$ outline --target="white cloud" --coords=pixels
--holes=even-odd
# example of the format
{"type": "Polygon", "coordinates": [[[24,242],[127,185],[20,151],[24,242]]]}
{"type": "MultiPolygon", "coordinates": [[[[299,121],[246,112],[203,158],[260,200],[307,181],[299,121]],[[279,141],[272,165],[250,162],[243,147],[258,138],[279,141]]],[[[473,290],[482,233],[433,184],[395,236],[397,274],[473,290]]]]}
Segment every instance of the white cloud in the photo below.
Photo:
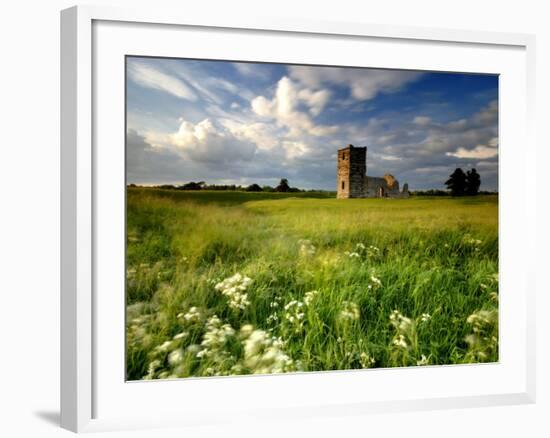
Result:
{"type": "Polygon", "coordinates": [[[330,92],[327,90],[319,90],[314,92],[308,89],[304,89],[299,91],[298,96],[301,100],[305,101],[309,108],[311,114],[315,116],[319,115],[329,100],[330,98],[330,92]]]}
{"type": "Polygon", "coordinates": [[[254,143],[258,149],[265,150],[270,150],[279,145],[278,135],[275,128],[270,124],[259,122],[242,123],[229,119],[224,119],[221,122],[224,127],[234,136],[239,139],[249,141],[254,143]]]}
{"type": "Polygon", "coordinates": [[[145,87],[163,91],[180,98],[192,101],[195,101],[197,98],[194,92],[181,80],[144,63],[132,61],[130,61],[128,65],[128,73],[131,79],[138,84],[145,87]]]}
{"type": "Polygon", "coordinates": [[[246,77],[256,79],[266,80],[271,76],[269,64],[258,64],[243,62],[234,62],[232,64],[239,74],[246,77]]]}
{"type": "Polygon", "coordinates": [[[378,93],[389,93],[398,91],[405,85],[416,80],[421,77],[422,73],[418,72],[394,70],[361,69],[328,67],[290,66],[289,71],[291,78],[295,79],[304,85],[311,88],[318,88],[325,84],[334,84],[346,86],[350,89],[351,96],[358,100],[368,100],[373,99],[378,93]]]}
{"type": "Polygon", "coordinates": [[[497,123],[498,121],[498,101],[493,99],[488,106],[477,113],[474,118],[475,122],[482,125],[497,123]]]}
{"type": "Polygon", "coordinates": [[[432,120],[430,117],[424,116],[417,116],[413,119],[413,123],[420,126],[426,126],[430,124],[432,120]]]}
{"type": "Polygon", "coordinates": [[[206,79],[206,83],[215,88],[216,88],[227,91],[227,92],[235,94],[239,93],[239,88],[234,84],[226,80],[220,78],[212,77],[206,79]]]}
{"type": "Polygon", "coordinates": [[[267,117],[271,116],[273,108],[272,102],[267,99],[263,96],[258,96],[252,100],[251,104],[253,111],[257,114],[262,117],[267,117]]]}
{"type": "Polygon", "coordinates": [[[382,160],[389,161],[398,161],[402,160],[402,158],[397,156],[385,154],[381,154],[377,156],[382,160]]]}
{"type": "Polygon", "coordinates": [[[291,160],[305,155],[310,152],[310,148],[304,143],[299,141],[283,141],[283,147],[286,153],[286,157],[291,160]]]}
{"type": "Polygon", "coordinates": [[[299,90],[296,84],[285,76],[278,81],[274,97],[270,100],[263,96],[257,96],[251,102],[252,110],[261,117],[268,118],[266,117],[274,118],[279,126],[284,126],[289,128],[288,135],[292,137],[298,137],[305,134],[316,136],[322,136],[329,135],[336,132],[337,128],[330,126],[316,125],[312,120],[307,113],[303,112],[298,109],[299,103],[304,103],[312,114],[317,115],[322,109],[328,100],[329,93],[322,90],[315,92],[305,89],[299,90]]]}
{"type": "Polygon", "coordinates": [[[458,148],[455,152],[447,152],[446,155],[455,157],[459,158],[478,159],[486,159],[496,157],[498,154],[498,150],[493,147],[489,147],[482,145],[478,145],[473,149],[468,150],[462,147],[458,148]]]}
{"type": "Polygon", "coordinates": [[[248,161],[253,158],[256,148],[254,144],[246,139],[238,138],[228,130],[223,128],[217,128],[208,118],[196,124],[183,120],[177,132],[169,136],[170,144],[177,151],[183,154],[190,159],[201,162],[211,162],[248,161]]]}

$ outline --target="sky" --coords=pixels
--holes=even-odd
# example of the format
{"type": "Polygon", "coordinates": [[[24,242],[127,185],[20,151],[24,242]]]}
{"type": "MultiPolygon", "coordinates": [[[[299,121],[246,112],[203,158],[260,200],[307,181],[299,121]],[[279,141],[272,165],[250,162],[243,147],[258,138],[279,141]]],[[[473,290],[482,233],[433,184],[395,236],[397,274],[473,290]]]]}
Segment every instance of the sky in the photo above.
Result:
{"type": "Polygon", "coordinates": [[[338,149],[350,144],[367,147],[367,175],[382,176],[388,172],[412,190],[443,189],[445,181],[456,167],[467,169],[476,168],[481,177],[481,190],[498,190],[498,76],[488,75],[338,67],[158,58],[128,57],[126,65],[127,98],[127,182],[144,185],[179,184],[191,181],[204,181],[209,184],[265,185],[276,186],[281,178],[287,178],[291,186],[306,189],[336,190],[336,154],[338,149]]]}

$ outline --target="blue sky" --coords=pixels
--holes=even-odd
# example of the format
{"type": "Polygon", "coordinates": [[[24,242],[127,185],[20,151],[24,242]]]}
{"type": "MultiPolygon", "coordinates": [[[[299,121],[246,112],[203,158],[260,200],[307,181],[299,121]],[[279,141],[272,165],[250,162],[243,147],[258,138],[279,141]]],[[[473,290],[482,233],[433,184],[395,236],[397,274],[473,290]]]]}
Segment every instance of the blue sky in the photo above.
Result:
{"type": "Polygon", "coordinates": [[[127,63],[127,183],[148,184],[181,183],[191,181],[204,181],[210,184],[276,185],[281,178],[288,178],[291,185],[302,188],[336,190],[336,150],[350,143],[367,147],[367,175],[379,176],[389,172],[412,189],[444,188],[444,181],[457,166],[467,170],[475,166],[481,176],[483,190],[496,190],[498,185],[498,77],[487,75],[353,68],[129,57],[127,63]]]}

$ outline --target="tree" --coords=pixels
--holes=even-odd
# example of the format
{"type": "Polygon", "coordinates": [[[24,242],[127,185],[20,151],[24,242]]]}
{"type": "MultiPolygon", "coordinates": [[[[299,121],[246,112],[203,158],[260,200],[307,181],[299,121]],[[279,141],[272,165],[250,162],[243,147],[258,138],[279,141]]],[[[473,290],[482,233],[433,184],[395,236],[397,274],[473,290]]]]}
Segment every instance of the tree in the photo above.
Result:
{"type": "Polygon", "coordinates": [[[259,185],[254,183],[254,184],[249,185],[246,189],[246,191],[251,192],[261,192],[262,190],[262,189],[259,185]]]}
{"type": "Polygon", "coordinates": [[[275,190],[278,192],[288,192],[290,189],[288,182],[289,181],[285,178],[282,178],[280,181],[279,185],[277,186],[275,190]]]}
{"type": "Polygon", "coordinates": [[[461,168],[457,168],[450,176],[448,180],[444,183],[450,191],[452,196],[463,196],[466,191],[466,176],[461,168]]]}
{"type": "Polygon", "coordinates": [[[479,189],[481,182],[480,176],[474,167],[471,171],[467,171],[466,176],[466,194],[470,196],[474,196],[479,194],[479,189]]]}
{"type": "Polygon", "coordinates": [[[179,187],[182,190],[201,190],[204,188],[205,184],[204,180],[199,182],[190,182],[183,185],[179,187]]]}

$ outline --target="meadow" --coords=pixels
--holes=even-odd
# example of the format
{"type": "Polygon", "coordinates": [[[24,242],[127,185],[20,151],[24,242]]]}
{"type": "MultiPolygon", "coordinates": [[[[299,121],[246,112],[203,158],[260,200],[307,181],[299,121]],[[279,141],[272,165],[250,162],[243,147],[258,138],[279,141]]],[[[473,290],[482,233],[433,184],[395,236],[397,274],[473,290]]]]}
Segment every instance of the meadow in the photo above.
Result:
{"type": "Polygon", "coordinates": [[[127,380],[233,375],[490,362],[498,361],[498,196],[452,197],[413,197],[409,199],[360,199],[338,200],[330,193],[301,193],[193,192],[144,188],[127,188],[127,380]]]}

